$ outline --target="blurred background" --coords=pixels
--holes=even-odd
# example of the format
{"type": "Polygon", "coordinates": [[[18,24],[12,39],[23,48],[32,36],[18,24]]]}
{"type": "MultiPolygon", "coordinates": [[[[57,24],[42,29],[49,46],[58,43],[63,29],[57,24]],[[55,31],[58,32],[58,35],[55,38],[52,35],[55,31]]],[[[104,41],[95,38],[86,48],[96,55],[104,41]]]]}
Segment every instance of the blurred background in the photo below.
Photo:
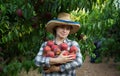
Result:
{"type": "MultiPolygon", "coordinates": [[[[35,69],[37,68],[34,64],[33,60],[39,50],[40,47],[42,43],[43,42],[54,38],[52,34],[46,32],[45,28],[45,24],[50,20],[56,17],[59,12],[67,12],[71,14],[71,18],[76,22],[80,22],[81,26],[79,31],[75,34],[70,35],[69,38],[70,39],[78,41],[78,42],[80,46],[83,57],[83,60],[85,60],[87,55],[88,56],[90,57],[90,62],[93,63],[101,63],[104,58],[108,59],[105,61],[110,61],[108,60],[112,58],[114,63],[116,63],[120,62],[120,0],[0,0],[0,76],[18,76],[18,74],[23,68],[28,73],[31,68],[35,69]]],[[[119,71],[120,69],[120,65],[118,65],[117,67],[119,71]]],[[[41,69],[42,68],[37,69],[40,71],[41,69]]]]}

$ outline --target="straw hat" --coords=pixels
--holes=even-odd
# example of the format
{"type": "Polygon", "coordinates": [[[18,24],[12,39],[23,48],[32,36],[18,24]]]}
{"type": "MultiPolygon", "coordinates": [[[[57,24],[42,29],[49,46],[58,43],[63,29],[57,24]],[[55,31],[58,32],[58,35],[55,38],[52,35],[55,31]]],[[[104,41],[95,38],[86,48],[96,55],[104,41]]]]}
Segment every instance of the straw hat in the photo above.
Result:
{"type": "Polygon", "coordinates": [[[58,14],[58,18],[56,19],[50,20],[46,25],[46,30],[51,33],[53,33],[53,28],[57,26],[65,25],[72,26],[72,29],[70,30],[70,34],[72,34],[78,31],[80,27],[80,24],[77,22],[72,21],[70,17],[70,14],[66,13],[63,12],[63,13],[58,14]]]}

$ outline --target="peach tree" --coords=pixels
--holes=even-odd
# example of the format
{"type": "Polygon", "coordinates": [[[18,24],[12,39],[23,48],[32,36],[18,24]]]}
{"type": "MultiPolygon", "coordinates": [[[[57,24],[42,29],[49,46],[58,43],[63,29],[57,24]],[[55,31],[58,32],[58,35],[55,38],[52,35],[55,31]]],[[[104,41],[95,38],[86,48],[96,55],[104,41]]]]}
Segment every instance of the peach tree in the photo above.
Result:
{"type": "Polygon", "coordinates": [[[107,57],[108,59],[112,57],[112,59],[113,57],[115,62],[119,62],[120,60],[120,50],[119,52],[120,48],[119,49],[120,41],[120,33],[119,29],[120,29],[119,23],[120,25],[119,19],[120,21],[120,2],[116,0],[108,0],[110,1],[106,1],[103,3],[98,1],[94,6],[92,6],[91,12],[90,10],[86,11],[85,10],[84,8],[82,11],[73,11],[72,15],[74,16],[73,19],[77,21],[82,23],[81,29],[80,29],[76,35],[76,37],[80,42],[81,47],[83,54],[84,55],[86,51],[90,54],[89,55],[94,57],[96,56],[93,52],[95,51],[92,49],[98,49],[96,48],[101,46],[101,47],[98,51],[99,54],[100,52],[100,58],[95,62],[98,62],[102,60],[102,58],[107,57]],[[94,47],[95,43],[95,41],[101,41],[102,43],[96,47],[94,47]],[[83,40],[86,39],[86,41],[83,40]],[[87,40],[86,38],[87,36],[87,40]]]}
{"type": "Polygon", "coordinates": [[[0,75],[3,76],[17,76],[18,74],[22,69],[23,68],[28,72],[30,68],[35,68],[33,60],[39,50],[40,46],[42,42],[53,38],[54,37],[50,34],[46,32],[45,27],[46,22],[55,17],[56,17],[59,12],[68,12],[72,14],[74,20],[80,22],[81,24],[81,30],[79,30],[76,34],[69,36],[70,39],[74,39],[78,41],[80,44],[83,55],[85,55],[86,51],[88,51],[93,56],[92,51],[94,48],[93,40],[95,37],[99,38],[103,37],[107,29],[110,28],[115,22],[118,26],[119,25],[118,21],[114,21],[119,19],[117,15],[118,14],[119,14],[117,10],[113,8],[113,10],[111,10],[112,4],[114,0],[109,0],[111,1],[105,0],[87,0],[89,1],[83,0],[0,0],[0,75]],[[104,7],[103,4],[107,4],[104,7]],[[115,14],[111,13],[115,12],[115,14]],[[100,10],[101,12],[98,11],[100,10]]]}

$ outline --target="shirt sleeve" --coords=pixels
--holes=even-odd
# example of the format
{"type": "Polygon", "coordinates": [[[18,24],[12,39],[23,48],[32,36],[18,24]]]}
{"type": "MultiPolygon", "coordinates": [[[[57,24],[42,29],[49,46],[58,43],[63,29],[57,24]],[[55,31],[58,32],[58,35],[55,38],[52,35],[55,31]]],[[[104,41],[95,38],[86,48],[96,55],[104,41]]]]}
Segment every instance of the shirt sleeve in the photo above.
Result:
{"type": "Polygon", "coordinates": [[[64,64],[63,63],[60,67],[61,72],[66,71],[73,69],[74,69],[81,66],[83,62],[82,59],[82,53],[81,55],[79,44],[75,41],[73,41],[72,44],[73,45],[77,47],[78,49],[76,53],[76,59],[74,61],[64,64]]]}
{"type": "Polygon", "coordinates": [[[36,66],[45,66],[49,67],[50,66],[49,62],[50,58],[48,57],[44,57],[43,54],[43,48],[46,44],[46,42],[44,42],[41,46],[37,55],[34,60],[36,66]]]}

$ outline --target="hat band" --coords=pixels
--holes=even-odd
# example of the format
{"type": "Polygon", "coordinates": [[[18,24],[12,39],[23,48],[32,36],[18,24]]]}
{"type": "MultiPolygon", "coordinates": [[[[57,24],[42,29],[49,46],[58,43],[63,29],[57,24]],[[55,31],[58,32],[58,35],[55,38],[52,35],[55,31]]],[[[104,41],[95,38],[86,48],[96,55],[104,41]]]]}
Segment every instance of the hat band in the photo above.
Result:
{"type": "Polygon", "coordinates": [[[76,24],[81,24],[79,22],[67,21],[68,20],[56,19],[52,19],[54,20],[67,23],[76,24]]]}

